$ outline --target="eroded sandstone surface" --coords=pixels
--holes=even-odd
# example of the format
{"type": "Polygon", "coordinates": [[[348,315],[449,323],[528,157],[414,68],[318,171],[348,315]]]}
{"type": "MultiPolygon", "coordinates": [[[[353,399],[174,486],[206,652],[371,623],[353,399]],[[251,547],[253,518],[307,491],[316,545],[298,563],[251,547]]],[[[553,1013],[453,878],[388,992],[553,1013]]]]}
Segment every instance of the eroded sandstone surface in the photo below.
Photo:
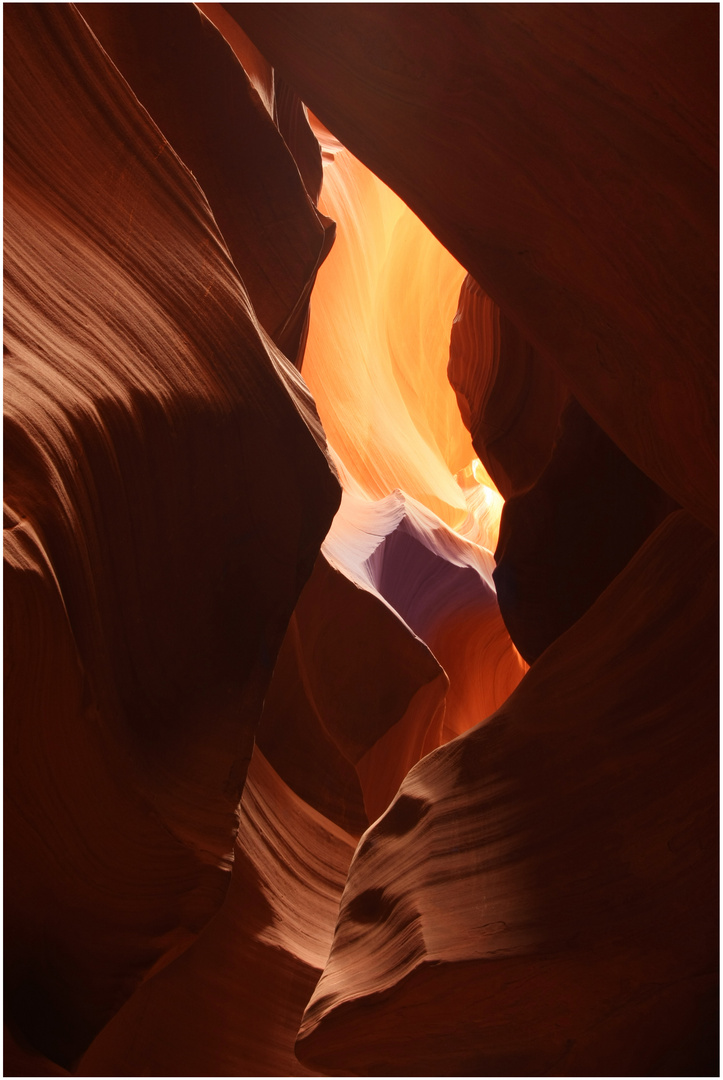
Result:
{"type": "Polygon", "coordinates": [[[5,1076],[715,1075],[717,1068],[717,86],[717,12],[713,4],[591,5],[186,4],[5,5],[5,1076]]]}

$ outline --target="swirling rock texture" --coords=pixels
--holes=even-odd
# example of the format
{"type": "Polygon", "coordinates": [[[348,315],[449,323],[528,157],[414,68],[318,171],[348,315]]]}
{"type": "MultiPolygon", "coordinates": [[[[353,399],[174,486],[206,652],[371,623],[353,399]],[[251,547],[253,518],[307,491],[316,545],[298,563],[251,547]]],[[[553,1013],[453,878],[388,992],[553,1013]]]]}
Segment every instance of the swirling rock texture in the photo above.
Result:
{"type": "Polygon", "coordinates": [[[710,1075],[706,1030],[717,1018],[715,958],[715,864],[716,702],[708,684],[717,660],[717,555],[715,538],[683,512],[670,516],[581,620],[546,651],[500,710],[470,732],[429,755],[410,772],[389,812],[365,835],[350,869],[330,958],[305,1015],[297,1052],[303,1061],[334,1074],[351,1064],[360,1075],[710,1075]],[[691,918],[690,897],[699,898],[691,918]],[[684,557],[693,544],[696,560],[684,557]]]}
{"type": "Polygon", "coordinates": [[[241,805],[241,818],[232,881],[222,907],[197,940],[177,959],[144,983],[99,1035],[80,1063],[77,1074],[94,1076],[316,1075],[299,1063],[294,1054],[294,1042],[302,1014],[328,954],[341,892],[357,839],[338,828],[297,796],[255,749],[241,805]]]}
{"type": "MultiPolygon", "coordinates": [[[[299,184],[298,166],[260,102],[258,93],[217,29],[190,4],[83,4],[82,14],[175,150],[202,186],[235,264],[252,299],[258,319],[282,351],[293,360],[297,358],[313,277],[333,238],[333,227],[318,216],[305,188],[299,184]]],[[[285,115],[293,116],[294,105],[301,107],[288,90],[283,97],[285,115]]],[[[316,167],[320,176],[322,163],[316,147],[316,167]]],[[[307,137],[316,145],[307,122],[307,137]]],[[[250,67],[260,71],[260,62],[250,67]]],[[[297,117],[296,129],[303,130],[297,117]]],[[[300,134],[295,141],[303,146],[300,134]]]]}
{"type": "Polygon", "coordinates": [[[5,1075],[715,1075],[716,1069],[717,380],[715,359],[716,17],[712,5],[48,5],[5,5],[6,993],[5,1075]]]}
{"type": "MultiPolygon", "coordinates": [[[[18,5],[5,11],[5,163],[6,733],[6,956],[7,1021],[16,1040],[68,1068],[151,968],[189,943],[219,906],[228,883],[240,797],[262,703],[286,626],[340,498],[309,391],[262,327],[202,190],[73,6],[18,5]],[[273,494],[281,476],[290,484],[282,513],[273,494]]],[[[193,63],[216,71],[218,49],[203,50],[214,30],[194,8],[179,9],[196,22],[200,47],[193,63]]],[[[320,243],[323,233],[296,170],[297,194],[320,243]]],[[[295,265],[297,236],[289,230],[289,265],[295,265]]],[[[293,162],[277,132],[277,154],[293,162]]],[[[308,264],[312,272],[320,250],[315,240],[308,264]]],[[[260,114],[252,97],[246,96],[251,118],[260,114]]]]}
{"type": "Polygon", "coordinates": [[[325,159],[325,179],[320,208],[338,222],[337,243],[319,273],[312,301],[313,317],[302,370],[317,403],[329,441],[340,459],[347,486],[373,499],[384,498],[398,487],[424,504],[452,526],[458,526],[469,514],[468,502],[455,476],[472,462],[476,454],[445,375],[449,348],[449,331],[465,272],[394,193],[316,123],[325,159]]]}

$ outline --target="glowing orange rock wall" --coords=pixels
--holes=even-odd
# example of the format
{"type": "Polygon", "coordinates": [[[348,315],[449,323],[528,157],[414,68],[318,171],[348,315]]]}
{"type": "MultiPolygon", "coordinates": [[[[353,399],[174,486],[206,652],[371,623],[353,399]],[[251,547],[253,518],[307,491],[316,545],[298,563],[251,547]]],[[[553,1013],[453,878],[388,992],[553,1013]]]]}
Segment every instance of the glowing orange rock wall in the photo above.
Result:
{"type": "Polygon", "coordinates": [[[718,464],[717,55],[718,9],[712,4],[607,5],[433,5],[421,10],[414,5],[226,5],[227,9],[332,132],[407,202],[549,363],[556,366],[582,405],[628,457],[674,498],[714,528],[717,524],[718,464]]]}
{"type": "Polygon", "coordinates": [[[337,222],[337,241],[318,277],[312,301],[313,318],[302,370],[323,418],[326,433],[346,472],[369,498],[382,498],[398,487],[427,505],[453,526],[466,518],[467,502],[453,476],[468,465],[476,455],[445,374],[449,345],[449,333],[464,271],[393,192],[318,126],[325,158],[325,183],[319,207],[337,222]]]}

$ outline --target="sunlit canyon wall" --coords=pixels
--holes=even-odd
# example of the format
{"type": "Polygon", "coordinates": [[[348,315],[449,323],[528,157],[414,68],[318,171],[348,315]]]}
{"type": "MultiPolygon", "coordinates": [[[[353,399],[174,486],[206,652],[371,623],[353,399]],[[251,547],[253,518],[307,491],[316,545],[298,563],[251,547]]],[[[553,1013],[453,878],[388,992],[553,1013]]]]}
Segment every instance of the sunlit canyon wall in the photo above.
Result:
{"type": "Polygon", "coordinates": [[[718,683],[717,6],[713,5],[5,4],[5,1075],[179,1076],[256,1075],[717,1075],[717,687],[718,683]]]}

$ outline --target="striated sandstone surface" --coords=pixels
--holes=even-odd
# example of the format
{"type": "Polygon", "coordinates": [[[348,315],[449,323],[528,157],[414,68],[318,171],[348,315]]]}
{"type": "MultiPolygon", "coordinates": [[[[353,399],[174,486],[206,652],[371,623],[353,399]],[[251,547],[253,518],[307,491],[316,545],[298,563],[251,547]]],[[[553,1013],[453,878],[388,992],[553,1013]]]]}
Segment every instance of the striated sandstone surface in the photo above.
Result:
{"type": "Polygon", "coordinates": [[[328,1072],[376,1075],[672,1075],[681,1066],[705,1076],[715,1054],[717,881],[713,855],[717,843],[715,710],[717,555],[713,537],[681,511],[668,518],[579,622],[548,649],[504,705],[483,723],[425,758],[407,777],[391,810],[364,836],[350,869],[329,961],[304,1017],[297,1052],[304,1063],[328,1072]],[[696,898],[696,919],[688,918],[691,896],[696,898]]]}
{"type": "Polygon", "coordinates": [[[5,1075],[716,1075],[716,542],[697,518],[716,524],[715,332],[715,17],[711,5],[88,5],[7,5],[5,214],[6,988],[5,1075]],[[445,251],[399,196],[446,242],[445,251]]]}
{"type": "MultiPolygon", "coordinates": [[[[260,100],[260,94],[215,26],[192,4],[89,4],[82,4],[82,14],[139,99],[202,188],[261,324],[286,356],[293,361],[298,356],[313,278],[333,239],[333,226],[319,216],[300,180],[296,161],[260,100]]],[[[307,123],[306,157],[321,175],[321,154],[307,123]]],[[[289,91],[285,92],[283,115],[294,113],[289,91]]]]}
{"type": "Polygon", "coordinates": [[[222,907],[197,940],[183,954],[145,982],[96,1039],[81,1062],[76,1075],[99,1076],[296,1076],[317,1075],[297,1062],[293,1047],[302,1013],[326,959],[338,911],[338,903],[356,841],[296,796],[256,749],[253,756],[240,809],[240,822],[231,884],[222,907]]]}
{"type": "Polygon", "coordinates": [[[324,454],[324,438],[307,389],[262,329],[201,190],[72,5],[18,5],[5,10],[5,231],[6,697],[6,916],[12,931],[6,943],[6,997],[10,1030],[57,1063],[69,1066],[156,961],[191,941],[218,906],[226,887],[241,792],[263,699],[287,622],[338,503],[338,487],[324,454]],[[281,527],[273,491],[282,475],[289,486],[281,527]]]}
{"type": "Polygon", "coordinates": [[[446,377],[450,328],[464,271],[402,202],[361,163],[317,126],[324,154],[325,180],[319,207],[337,222],[338,234],[333,250],[320,270],[312,301],[312,319],[302,372],[315,398],[328,439],[349,478],[371,499],[383,498],[398,487],[423,503],[454,527],[466,518],[468,505],[455,477],[476,455],[446,377]]]}

